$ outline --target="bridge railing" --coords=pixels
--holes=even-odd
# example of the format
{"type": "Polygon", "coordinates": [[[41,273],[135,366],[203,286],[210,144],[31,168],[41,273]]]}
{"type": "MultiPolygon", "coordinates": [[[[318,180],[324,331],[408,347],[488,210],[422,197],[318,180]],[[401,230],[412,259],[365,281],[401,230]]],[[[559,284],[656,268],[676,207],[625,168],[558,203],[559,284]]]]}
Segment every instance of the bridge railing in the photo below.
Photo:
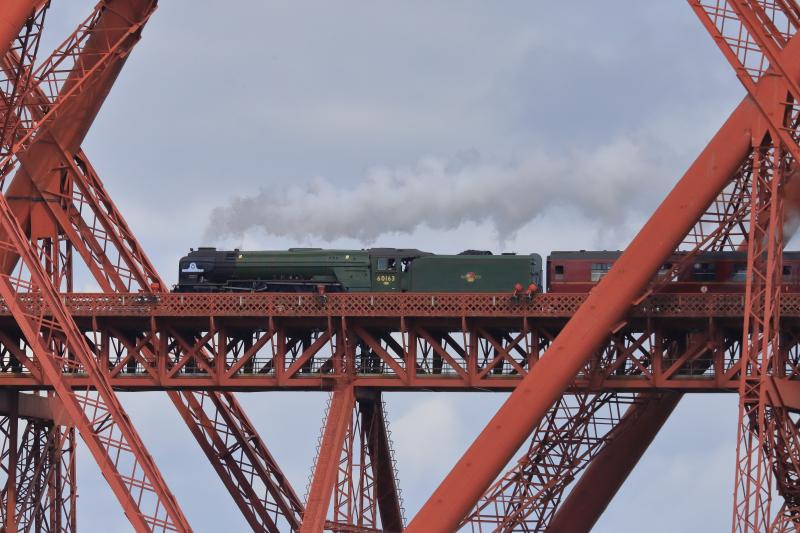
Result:
{"type": "MultiPolygon", "coordinates": [[[[587,294],[538,294],[530,300],[513,298],[509,293],[343,293],[323,295],[304,293],[167,293],[155,295],[140,293],[68,293],[61,296],[73,316],[161,316],[180,317],[231,316],[315,317],[338,316],[369,317],[532,317],[564,318],[571,316],[586,298],[587,294]]],[[[652,295],[632,308],[631,317],[734,317],[743,315],[744,295],[740,293],[671,293],[652,295]]],[[[800,317],[800,293],[787,293],[782,296],[782,317],[800,317]]],[[[34,293],[21,296],[22,303],[30,309],[38,308],[40,300],[34,293]]],[[[0,299],[0,315],[9,315],[8,309],[0,299]]]]}

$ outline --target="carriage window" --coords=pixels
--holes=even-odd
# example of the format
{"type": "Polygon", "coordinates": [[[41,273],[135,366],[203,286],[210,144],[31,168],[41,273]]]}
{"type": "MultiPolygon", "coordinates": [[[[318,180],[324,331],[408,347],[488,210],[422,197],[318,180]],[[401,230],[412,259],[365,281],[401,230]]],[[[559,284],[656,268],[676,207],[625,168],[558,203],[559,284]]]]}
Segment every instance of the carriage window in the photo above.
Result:
{"type": "Polygon", "coordinates": [[[789,280],[791,277],[792,271],[792,267],[787,265],[784,265],[782,271],[784,281],[785,280],[789,280]]]}
{"type": "Polygon", "coordinates": [[[596,282],[598,281],[607,274],[611,267],[611,263],[593,263],[591,267],[591,281],[596,282]]]}
{"type": "Polygon", "coordinates": [[[563,280],[564,278],[564,266],[562,265],[556,265],[554,268],[555,280],[563,280]]]}
{"type": "Polygon", "coordinates": [[[700,281],[713,281],[715,278],[715,263],[695,263],[693,268],[692,279],[700,281]]]}
{"type": "Polygon", "coordinates": [[[734,265],[731,277],[731,281],[738,282],[746,282],[747,276],[747,267],[745,263],[740,263],[734,265]]]}

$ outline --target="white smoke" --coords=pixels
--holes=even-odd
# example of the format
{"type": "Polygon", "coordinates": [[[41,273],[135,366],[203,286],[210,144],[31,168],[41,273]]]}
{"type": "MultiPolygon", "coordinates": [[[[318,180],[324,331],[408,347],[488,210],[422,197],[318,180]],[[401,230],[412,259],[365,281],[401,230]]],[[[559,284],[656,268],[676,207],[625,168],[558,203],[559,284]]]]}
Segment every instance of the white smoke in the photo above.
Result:
{"type": "Polygon", "coordinates": [[[253,196],[233,198],[227,206],[214,208],[206,237],[240,236],[251,229],[260,229],[271,235],[288,237],[298,241],[323,240],[329,242],[339,238],[352,238],[368,244],[387,233],[411,233],[422,224],[434,230],[451,230],[465,222],[490,223],[501,239],[513,235],[515,231],[533,219],[559,207],[573,207],[589,219],[608,225],[620,224],[661,172],[661,165],[637,143],[624,138],[590,151],[575,151],[557,156],[540,151],[531,152],[513,162],[503,163],[425,158],[412,167],[391,168],[373,167],[361,182],[350,186],[341,186],[323,177],[282,190],[262,190],[253,196]]]}

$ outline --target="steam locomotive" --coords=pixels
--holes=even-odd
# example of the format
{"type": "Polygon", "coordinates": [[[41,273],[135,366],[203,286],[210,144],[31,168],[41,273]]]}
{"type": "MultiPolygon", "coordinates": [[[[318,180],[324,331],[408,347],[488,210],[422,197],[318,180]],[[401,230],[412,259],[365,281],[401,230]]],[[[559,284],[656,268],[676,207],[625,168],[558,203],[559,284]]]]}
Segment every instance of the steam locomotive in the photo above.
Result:
{"type": "Polygon", "coordinates": [[[176,290],[182,292],[228,292],[233,291],[266,292],[504,292],[517,285],[532,288],[542,286],[542,258],[539,254],[519,255],[511,254],[493,255],[489,252],[469,250],[457,255],[437,255],[414,249],[376,248],[361,250],[327,250],[319,248],[292,248],[286,251],[220,251],[213,248],[199,248],[181,259],[179,265],[179,280],[176,290]]]}
{"type": "MultiPolygon", "coordinates": [[[[251,251],[198,248],[180,259],[177,292],[499,292],[531,295],[543,289],[543,261],[540,255],[492,254],[486,251],[468,250],[456,255],[438,255],[414,249],[376,248],[361,250],[336,250],[316,248],[291,248],[285,251],[251,251]]],[[[700,254],[682,269],[674,280],[659,289],[666,292],[707,292],[733,293],[745,291],[747,260],[745,252],[714,252],[700,254]]],[[[546,260],[547,292],[562,293],[586,293],[609,271],[621,251],[581,251],[553,251],[546,260]]],[[[788,292],[800,292],[800,252],[784,252],[783,289],[788,292]]],[[[660,273],[664,274],[683,261],[679,253],[663,264],[660,273]]]]}

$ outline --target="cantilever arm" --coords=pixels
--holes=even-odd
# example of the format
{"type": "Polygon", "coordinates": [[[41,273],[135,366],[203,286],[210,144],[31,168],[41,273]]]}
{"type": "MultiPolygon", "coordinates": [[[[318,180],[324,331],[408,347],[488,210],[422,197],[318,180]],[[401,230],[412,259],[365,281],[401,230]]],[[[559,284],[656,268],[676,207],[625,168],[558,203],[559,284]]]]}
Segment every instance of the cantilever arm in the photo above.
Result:
{"type": "MultiPolygon", "coordinates": [[[[652,277],[731,178],[748,154],[751,146],[751,127],[762,115],[749,97],[741,103],[640,231],[605,278],[600,282],[554,342],[545,356],[511,395],[409,525],[408,532],[452,531],[502,469],[556,399],[561,395],[584,363],[590,357],[643,292],[652,277]]],[[[800,79],[800,40],[793,38],[784,50],[784,59],[794,79],[800,79]]],[[[758,85],[765,88],[776,81],[766,76],[758,85]]]]}

